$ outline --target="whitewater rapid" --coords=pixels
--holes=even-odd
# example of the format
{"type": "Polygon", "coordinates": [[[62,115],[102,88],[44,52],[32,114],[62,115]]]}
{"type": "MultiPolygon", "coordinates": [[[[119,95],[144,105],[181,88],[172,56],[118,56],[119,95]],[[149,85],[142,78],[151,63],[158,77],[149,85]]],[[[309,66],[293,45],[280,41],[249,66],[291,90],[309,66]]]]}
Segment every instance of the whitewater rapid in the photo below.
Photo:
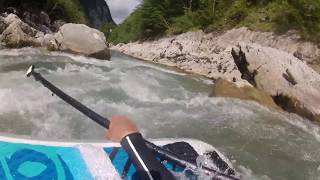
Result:
{"type": "Polygon", "coordinates": [[[0,50],[0,129],[2,133],[27,136],[37,139],[48,139],[68,141],[77,140],[85,141],[105,139],[105,130],[94,123],[67,105],[34,80],[25,77],[25,71],[31,64],[35,64],[38,70],[49,80],[69,94],[104,116],[109,117],[116,115],[126,115],[135,120],[146,138],[194,138],[210,143],[222,152],[233,161],[238,171],[242,173],[244,179],[307,179],[311,180],[320,179],[320,131],[319,127],[293,114],[271,111],[255,103],[225,98],[209,98],[212,82],[204,78],[136,60],[118,53],[113,52],[111,61],[101,61],[89,58],[60,53],[50,53],[35,49],[7,50],[0,50]]]}

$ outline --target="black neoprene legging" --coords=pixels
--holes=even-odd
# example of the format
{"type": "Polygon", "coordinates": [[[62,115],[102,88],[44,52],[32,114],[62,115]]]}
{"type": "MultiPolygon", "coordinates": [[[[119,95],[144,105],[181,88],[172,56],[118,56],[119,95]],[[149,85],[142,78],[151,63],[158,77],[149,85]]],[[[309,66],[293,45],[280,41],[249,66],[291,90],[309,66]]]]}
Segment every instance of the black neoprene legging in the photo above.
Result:
{"type": "Polygon", "coordinates": [[[151,151],[146,145],[144,140],[141,134],[139,133],[135,133],[127,136],[122,139],[121,142],[122,147],[124,148],[129,155],[130,158],[137,170],[139,178],[143,180],[173,180],[175,179],[172,173],[165,168],[161,163],[162,162],[157,161],[151,151]]]}

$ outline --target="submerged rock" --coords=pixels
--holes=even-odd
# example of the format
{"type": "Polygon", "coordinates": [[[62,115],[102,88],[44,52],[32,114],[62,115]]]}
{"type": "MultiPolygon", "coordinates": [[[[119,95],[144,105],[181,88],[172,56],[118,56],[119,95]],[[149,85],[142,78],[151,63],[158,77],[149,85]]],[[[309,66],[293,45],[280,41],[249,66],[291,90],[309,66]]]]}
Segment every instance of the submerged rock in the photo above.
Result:
{"type": "Polygon", "coordinates": [[[234,83],[227,81],[223,79],[218,79],[215,83],[213,87],[213,90],[210,96],[213,97],[227,97],[236,98],[244,100],[248,100],[257,102],[260,104],[273,109],[280,110],[280,109],[274,102],[272,97],[267,93],[263,91],[250,86],[238,87],[234,83]]]}
{"type": "Polygon", "coordinates": [[[106,43],[106,39],[104,34],[98,30],[94,29],[82,24],[75,24],[69,23],[63,25],[57,33],[47,39],[48,43],[47,46],[49,50],[54,50],[67,51],[78,54],[83,54],[92,57],[100,59],[109,60],[110,58],[110,51],[106,43]]]}

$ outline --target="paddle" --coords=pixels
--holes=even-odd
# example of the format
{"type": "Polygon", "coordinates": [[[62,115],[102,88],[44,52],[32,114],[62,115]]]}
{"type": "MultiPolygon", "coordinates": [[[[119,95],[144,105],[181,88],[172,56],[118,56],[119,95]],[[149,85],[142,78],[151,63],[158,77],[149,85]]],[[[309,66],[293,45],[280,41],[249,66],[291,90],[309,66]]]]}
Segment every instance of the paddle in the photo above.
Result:
{"type": "MultiPolygon", "coordinates": [[[[53,94],[55,94],[63,100],[88,117],[103,127],[109,129],[110,121],[106,118],[103,117],[87,107],[75,99],[68,95],[45,79],[40,73],[34,71],[34,65],[30,66],[26,74],[28,78],[29,77],[32,76],[44,86],[50,90],[53,94]]],[[[179,159],[177,155],[167,150],[157,146],[149,141],[145,140],[147,147],[157,154],[165,159],[172,161],[177,164],[178,164],[183,167],[186,167],[191,168],[194,170],[198,169],[197,165],[195,163],[186,161],[181,159],[179,159]]],[[[234,180],[239,180],[239,179],[229,175],[225,174],[222,173],[210,168],[206,167],[202,167],[200,168],[210,172],[222,177],[228,178],[234,180]]]]}

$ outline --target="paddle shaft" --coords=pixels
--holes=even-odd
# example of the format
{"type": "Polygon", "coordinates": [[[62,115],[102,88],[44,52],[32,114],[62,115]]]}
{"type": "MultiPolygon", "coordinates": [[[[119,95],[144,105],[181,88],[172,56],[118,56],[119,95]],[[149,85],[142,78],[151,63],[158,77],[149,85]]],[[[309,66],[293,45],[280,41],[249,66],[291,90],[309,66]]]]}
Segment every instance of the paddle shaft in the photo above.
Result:
{"type": "Polygon", "coordinates": [[[93,111],[78,101],[72,97],[68,95],[58,88],[41,76],[41,74],[36,72],[32,72],[33,77],[34,75],[35,80],[40,82],[41,84],[47,88],[53,93],[69,104],[82,113],[100,125],[105,128],[109,129],[110,121],[106,118],[103,117],[97,113],[93,111]]]}
{"type": "MultiPolygon", "coordinates": [[[[44,86],[50,90],[53,93],[69,104],[76,109],[91,119],[95,122],[103,127],[109,129],[110,121],[87,107],[72,97],[68,95],[48,81],[39,73],[33,71],[31,75],[44,86]]],[[[179,159],[177,155],[169,151],[157,146],[149,141],[145,140],[145,142],[148,148],[162,157],[163,157],[180,165],[180,166],[187,167],[195,169],[197,169],[197,165],[194,163],[179,159]]],[[[205,167],[202,167],[202,168],[215,174],[219,176],[221,176],[234,180],[238,180],[238,178],[235,178],[231,176],[221,173],[213,169],[205,167]]]]}

